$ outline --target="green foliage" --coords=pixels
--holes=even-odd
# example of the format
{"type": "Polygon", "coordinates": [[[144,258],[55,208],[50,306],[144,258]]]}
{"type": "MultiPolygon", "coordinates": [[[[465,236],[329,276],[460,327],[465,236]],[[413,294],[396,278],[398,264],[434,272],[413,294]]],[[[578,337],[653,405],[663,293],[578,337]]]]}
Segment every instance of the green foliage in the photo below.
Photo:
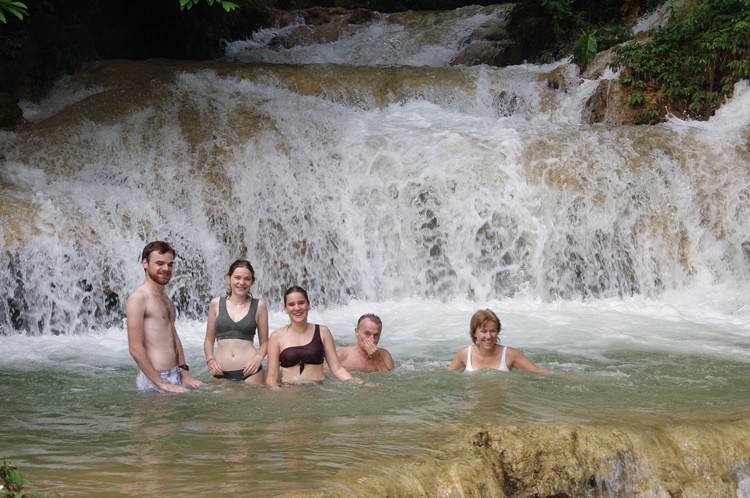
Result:
{"type": "Polygon", "coordinates": [[[60,18],[40,10],[35,10],[27,20],[10,28],[4,38],[0,38],[0,70],[0,91],[11,92],[21,87],[27,97],[35,97],[42,94],[60,75],[71,72],[74,66],[75,52],[64,23],[60,18]]]}
{"type": "Polygon", "coordinates": [[[629,12],[646,0],[518,0],[509,18],[509,30],[513,38],[518,41],[523,58],[531,61],[550,62],[573,53],[576,48],[582,49],[580,34],[582,30],[590,34],[589,39],[595,39],[599,51],[628,40],[632,35],[632,30],[622,19],[623,14],[622,9],[626,4],[630,6],[629,12]]]}
{"type": "Polygon", "coordinates": [[[18,18],[19,20],[23,20],[24,16],[29,17],[28,8],[24,3],[18,1],[12,0],[0,0],[0,19],[3,23],[7,24],[6,13],[11,14],[18,18]]]}
{"type": "Polygon", "coordinates": [[[34,490],[24,489],[25,482],[21,473],[12,462],[8,460],[4,460],[2,466],[0,466],[0,498],[23,498],[27,497],[54,498],[56,494],[45,493],[41,494],[34,490]]]}
{"type": "MultiPolygon", "coordinates": [[[[215,3],[223,8],[227,13],[240,7],[235,3],[229,1],[223,0],[206,0],[206,1],[210,7],[215,3]]],[[[201,0],[179,0],[180,6],[180,10],[189,10],[201,0]]]]}
{"type": "Polygon", "coordinates": [[[585,71],[587,69],[589,62],[595,58],[597,54],[597,40],[595,36],[595,31],[583,31],[575,45],[573,51],[572,60],[580,66],[581,70],[585,71]]]}
{"type": "Polygon", "coordinates": [[[584,14],[581,10],[577,12],[573,10],[573,0],[540,0],[540,4],[545,11],[547,15],[551,18],[553,31],[558,42],[562,41],[566,39],[566,33],[573,32],[584,23],[584,14]]]}
{"type": "MultiPolygon", "coordinates": [[[[668,25],[649,31],[650,40],[642,44],[631,42],[615,48],[616,56],[610,64],[613,69],[624,69],[622,83],[631,86],[638,91],[646,89],[663,92],[673,108],[693,117],[708,118],[719,104],[721,98],[730,95],[736,82],[749,76],[750,72],[750,0],[704,0],[686,3],[678,8],[673,3],[670,7],[670,19],[668,25]]],[[[636,107],[643,104],[635,95],[631,100],[631,106],[636,107]]],[[[651,112],[649,107],[643,112],[651,112]]]]}
{"type": "Polygon", "coordinates": [[[606,50],[614,46],[625,42],[629,40],[633,37],[633,31],[631,27],[618,22],[609,22],[605,24],[598,25],[596,31],[596,37],[599,51],[606,50]]]}
{"type": "Polygon", "coordinates": [[[657,104],[649,101],[649,103],[638,116],[636,121],[638,125],[639,124],[652,125],[657,123],[659,117],[659,113],[657,104]]]}

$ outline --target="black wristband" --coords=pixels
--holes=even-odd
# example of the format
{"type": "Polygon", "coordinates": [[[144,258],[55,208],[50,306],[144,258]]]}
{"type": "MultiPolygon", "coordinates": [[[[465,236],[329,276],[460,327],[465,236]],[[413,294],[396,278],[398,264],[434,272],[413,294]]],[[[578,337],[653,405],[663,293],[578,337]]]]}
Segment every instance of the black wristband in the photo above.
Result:
{"type": "Polygon", "coordinates": [[[181,370],[189,371],[189,366],[186,364],[181,364],[183,365],[178,365],[178,368],[181,370]]]}

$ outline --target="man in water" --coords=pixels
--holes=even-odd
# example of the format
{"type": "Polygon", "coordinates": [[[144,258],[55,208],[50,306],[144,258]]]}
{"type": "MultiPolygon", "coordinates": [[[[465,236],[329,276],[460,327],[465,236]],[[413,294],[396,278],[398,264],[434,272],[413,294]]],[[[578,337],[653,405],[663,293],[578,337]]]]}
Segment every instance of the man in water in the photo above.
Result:
{"type": "Polygon", "coordinates": [[[382,331],[382,321],[377,315],[369,313],[361,316],[355,329],[356,344],[339,349],[337,353],[342,365],[347,369],[367,372],[384,371],[391,371],[394,367],[394,363],[388,350],[377,347],[382,331]]]}
{"type": "Polygon", "coordinates": [[[126,302],[127,332],[130,353],[140,369],[136,379],[136,388],[141,391],[174,392],[187,392],[184,386],[197,387],[203,383],[191,377],[188,371],[181,342],[177,334],[175,326],[176,313],[174,305],[165,292],[165,287],[171,279],[176,252],[167,242],[157,241],[147,244],[142,253],[141,260],[145,273],[145,281],[131,293],[126,302]]]}

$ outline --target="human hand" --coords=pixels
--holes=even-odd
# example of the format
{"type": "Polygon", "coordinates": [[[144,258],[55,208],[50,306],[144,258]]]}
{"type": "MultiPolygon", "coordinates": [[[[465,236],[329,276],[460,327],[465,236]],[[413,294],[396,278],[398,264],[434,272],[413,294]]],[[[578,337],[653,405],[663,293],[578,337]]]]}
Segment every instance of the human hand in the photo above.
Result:
{"type": "Polygon", "coordinates": [[[181,378],[183,385],[191,387],[199,387],[203,385],[203,382],[197,379],[191,377],[189,373],[188,372],[183,370],[182,376],[181,378]]]}
{"type": "Polygon", "coordinates": [[[262,358],[260,354],[258,354],[246,364],[244,365],[243,370],[243,375],[252,375],[256,373],[260,370],[262,363],[262,358]]]}
{"type": "Polygon", "coordinates": [[[363,344],[365,348],[365,352],[367,353],[368,357],[372,357],[377,351],[377,346],[373,340],[369,338],[364,338],[363,340],[363,344]]]}
{"type": "Polygon", "coordinates": [[[219,376],[223,375],[223,370],[215,359],[211,359],[208,363],[207,365],[209,372],[213,376],[219,376]]]}
{"type": "Polygon", "coordinates": [[[189,391],[184,387],[164,382],[157,386],[161,391],[169,393],[182,393],[189,391]]]}

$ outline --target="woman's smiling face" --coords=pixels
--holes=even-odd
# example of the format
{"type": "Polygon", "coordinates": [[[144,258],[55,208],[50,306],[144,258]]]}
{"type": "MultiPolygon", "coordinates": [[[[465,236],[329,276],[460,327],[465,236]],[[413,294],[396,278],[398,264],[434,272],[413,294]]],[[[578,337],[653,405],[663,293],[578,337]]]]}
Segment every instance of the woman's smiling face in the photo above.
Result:
{"type": "Polygon", "coordinates": [[[309,303],[303,294],[299,292],[290,292],[285,299],[285,312],[289,315],[291,320],[295,322],[301,322],[307,319],[307,315],[310,308],[309,303]]]}

